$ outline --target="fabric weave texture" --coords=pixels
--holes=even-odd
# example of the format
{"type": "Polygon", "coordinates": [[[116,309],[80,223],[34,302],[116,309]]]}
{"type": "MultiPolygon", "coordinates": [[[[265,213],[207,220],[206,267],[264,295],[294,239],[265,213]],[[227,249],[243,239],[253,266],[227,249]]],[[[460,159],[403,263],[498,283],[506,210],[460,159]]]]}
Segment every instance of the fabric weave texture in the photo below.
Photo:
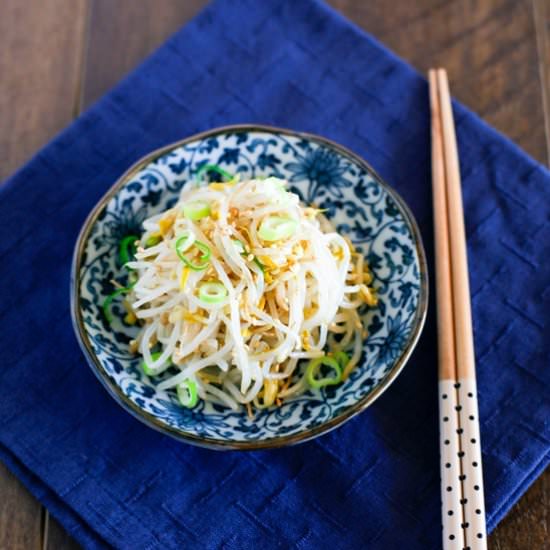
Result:
{"type": "MultiPolygon", "coordinates": [[[[216,0],[0,187],[0,348],[4,357],[0,375],[0,457],[85,548],[168,549],[331,548],[439,548],[441,531],[439,487],[436,336],[433,292],[428,321],[416,352],[394,385],[370,409],[326,436],[295,447],[259,452],[218,452],[192,447],[150,430],[129,415],[110,398],[89,369],[73,334],[69,310],[69,281],[71,257],[79,229],[89,211],[126,168],[149,151],[197,132],[232,123],[263,123],[317,133],[341,143],[365,158],[404,198],[416,215],[433,269],[428,87],[424,78],[358,28],[317,0],[216,0]]],[[[549,430],[550,340],[547,333],[550,308],[550,173],[463,107],[455,103],[468,242],[488,525],[491,530],[549,462],[549,430]]]]}

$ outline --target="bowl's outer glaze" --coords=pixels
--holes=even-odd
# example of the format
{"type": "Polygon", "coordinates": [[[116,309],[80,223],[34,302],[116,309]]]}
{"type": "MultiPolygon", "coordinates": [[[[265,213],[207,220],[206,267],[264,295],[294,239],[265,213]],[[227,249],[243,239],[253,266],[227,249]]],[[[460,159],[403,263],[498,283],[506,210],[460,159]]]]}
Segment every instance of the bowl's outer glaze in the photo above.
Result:
{"type": "Polygon", "coordinates": [[[129,169],[101,200],[85,222],[76,246],[73,264],[71,297],[73,320],[78,339],[92,369],[114,398],[130,412],[150,426],[191,443],[220,448],[267,448],[304,441],[332,429],[368,406],[386,389],[403,367],[415,346],[424,322],[427,308],[427,268],[419,232],[410,212],[403,202],[362,159],[337,144],[313,135],[256,125],[219,128],[187,139],[152,153],[129,169]],[[258,411],[251,420],[244,411],[236,412],[200,402],[192,411],[182,408],[171,393],[155,390],[156,381],[147,377],[139,367],[140,359],[128,352],[128,343],[138,329],[122,324],[122,307],[114,305],[115,320],[112,325],[106,324],[100,308],[104,298],[112,290],[109,280],[124,277],[123,268],[117,264],[117,244],[123,236],[141,233],[142,220],[173,206],[184,184],[191,181],[196,170],[206,162],[220,165],[229,172],[238,172],[242,178],[273,175],[287,179],[292,190],[300,195],[305,202],[319,206],[341,234],[348,235],[368,260],[379,296],[379,306],[366,312],[364,317],[369,333],[361,362],[344,385],[318,393],[307,393],[276,408],[258,411]]]}

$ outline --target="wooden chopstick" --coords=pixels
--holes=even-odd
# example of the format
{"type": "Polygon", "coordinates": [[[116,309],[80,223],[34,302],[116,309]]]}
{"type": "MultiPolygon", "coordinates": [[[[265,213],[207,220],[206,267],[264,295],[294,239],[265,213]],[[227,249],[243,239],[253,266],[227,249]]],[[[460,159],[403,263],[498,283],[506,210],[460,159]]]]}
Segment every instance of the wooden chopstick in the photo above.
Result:
{"type": "Polygon", "coordinates": [[[458,455],[460,451],[459,430],[459,420],[456,409],[458,403],[455,389],[456,375],[451,275],[448,222],[446,213],[447,205],[447,194],[445,182],[445,169],[441,113],[438,93],[437,74],[435,70],[429,70],[429,77],[432,133],[432,175],[436,277],[437,312],[438,324],[438,355],[440,447],[440,464],[443,536],[443,548],[465,548],[463,531],[462,490],[460,478],[462,472],[458,455]]]}
{"type": "Polygon", "coordinates": [[[447,75],[443,69],[429,70],[430,97],[432,128],[432,171],[438,328],[441,476],[443,547],[451,549],[486,549],[486,533],[475,368],[465,233],[457,145],[447,75]]]}

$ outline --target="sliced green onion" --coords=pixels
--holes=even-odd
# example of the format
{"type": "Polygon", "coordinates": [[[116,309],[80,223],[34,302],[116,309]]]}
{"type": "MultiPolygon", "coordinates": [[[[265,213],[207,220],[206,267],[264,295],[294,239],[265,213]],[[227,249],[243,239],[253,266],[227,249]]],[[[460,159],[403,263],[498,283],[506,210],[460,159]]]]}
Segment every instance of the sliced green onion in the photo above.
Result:
{"type": "Polygon", "coordinates": [[[215,172],[229,180],[235,179],[232,175],[218,166],[213,164],[203,164],[196,173],[195,176],[197,182],[200,182],[200,177],[203,173],[210,172],[215,172]]]}
{"type": "Polygon", "coordinates": [[[132,288],[133,285],[128,287],[118,288],[106,297],[102,305],[103,313],[107,322],[111,324],[113,320],[113,317],[110,311],[110,306],[114,299],[120,295],[129,292],[132,288]]]}
{"type": "MultiPolygon", "coordinates": [[[[232,241],[239,254],[244,255],[248,254],[247,253],[244,244],[240,240],[234,239],[232,241]]],[[[265,272],[265,267],[259,260],[256,256],[254,256],[252,261],[255,263],[262,272],[262,273],[265,272]]]]}
{"type": "Polygon", "coordinates": [[[189,231],[185,231],[177,238],[175,245],[176,252],[179,254],[184,252],[191,247],[195,240],[193,235],[189,231]]]}
{"type": "Polygon", "coordinates": [[[183,210],[184,216],[190,220],[197,221],[210,215],[211,211],[210,205],[206,202],[201,200],[196,200],[188,203],[184,205],[183,210]]]}
{"type": "Polygon", "coordinates": [[[189,268],[195,271],[200,271],[206,269],[210,262],[211,251],[209,247],[202,242],[197,240],[193,241],[190,241],[190,234],[186,232],[176,240],[175,249],[178,256],[189,268]],[[195,247],[201,252],[200,259],[199,257],[200,263],[195,263],[186,256],[183,253],[193,246],[195,247]]]}
{"type": "MultiPolygon", "coordinates": [[[[144,360],[141,364],[141,367],[145,374],[149,376],[154,376],[158,374],[163,371],[165,366],[169,366],[170,362],[169,359],[162,367],[154,369],[150,367],[148,363],[144,360]]],[[[159,351],[157,352],[151,353],[151,359],[156,362],[163,353],[159,351]]]]}
{"type": "Polygon", "coordinates": [[[258,231],[258,234],[261,239],[268,241],[275,241],[288,238],[294,234],[298,224],[296,220],[278,216],[269,216],[263,220],[258,231]]]}
{"type": "MultiPolygon", "coordinates": [[[[244,245],[241,241],[237,239],[233,239],[232,241],[239,254],[244,255],[248,254],[247,253],[244,245]]],[[[255,255],[252,261],[259,267],[259,269],[263,272],[265,271],[265,267],[259,260],[255,255]]]]}
{"type": "Polygon", "coordinates": [[[197,387],[196,382],[190,379],[186,379],[186,380],[177,385],[177,394],[179,401],[181,405],[187,408],[193,408],[197,404],[198,400],[197,387]]]}
{"type": "Polygon", "coordinates": [[[200,260],[202,260],[202,263],[195,264],[191,262],[183,255],[183,260],[186,265],[192,269],[197,271],[205,269],[210,263],[211,251],[209,247],[205,244],[200,241],[195,241],[193,246],[197,248],[201,251],[200,260]]]}
{"type": "Polygon", "coordinates": [[[338,351],[333,354],[334,359],[335,359],[338,363],[343,370],[348,363],[349,363],[350,359],[349,355],[343,351],[338,351]]]}
{"type": "Polygon", "coordinates": [[[145,242],[144,246],[145,248],[149,248],[155,246],[161,242],[162,240],[162,236],[158,235],[151,235],[145,242]]]}
{"type": "Polygon", "coordinates": [[[119,246],[119,259],[122,266],[129,262],[134,255],[136,250],[135,242],[140,238],[134,235],[130,235],[125,237],[120,241],[119,246]]]}
{"type": "Polygon", "coordinates": [[[265,271],[265,266],[261,263],[257,257],[254,257],[253,261],[259,268],[262,272],[263,274],[265,271]]]}
{"type": "Polygon", "coordinates": [[[342,370],[338,362],[334,358],[326,356],[313,359],[309,362],[306,371],[306,378],[308,383],[312,388],[319,389],[326,386],[339,384],[342,379],[342,370]],[[333,370],[335,374],[334,376],[319,378],[317,377],[322,366],[326,366],[333,370]]]}
{"type": "Polygon", "coordinates": [[[233,239],[232,242],[236,249],[239,254],[246,254],[246,251],[244,245],[241,241],[237,239],[233,239]]]}
{"type": "Polygon", "coordinates": [[[226,288],[222,283],[216,282],[208,282],[202,284],[199,289],[199,299],[205,303],[214,304],[222,302],[227,296],[228,292],[226,288]]]}

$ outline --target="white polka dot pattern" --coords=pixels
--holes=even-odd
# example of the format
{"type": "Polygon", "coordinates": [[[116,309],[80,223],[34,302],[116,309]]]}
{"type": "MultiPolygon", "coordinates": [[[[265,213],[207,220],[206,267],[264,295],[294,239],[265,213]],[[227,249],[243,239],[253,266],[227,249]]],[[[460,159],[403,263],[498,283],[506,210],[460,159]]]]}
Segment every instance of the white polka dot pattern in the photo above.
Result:
{"type": "Polygon", "coordinates": [[[465,502],[463,502],[466,546],[473,550],[482,550],[487,547],[482,469],[480,436],[478,414],[476,383],[474,379],[460,379],[458,387],[458,398],[460,405],[459,416],[462,429],[461,440],[462,457],[463,491],[465,502]]]}
{"type": "Polygon", "coordinates": [[[463,519],[463,511],[460,501],[462,497],[460,460],[457,458],[460,451],[458,416],[455,409],[457,405],[457,395],[452,380],[439,380],[440,424],[440,444],[442,519],[443,528],[442,539],[444,550],[462,550],[464,546],[464,536],[462,527],[463,519]]]}

